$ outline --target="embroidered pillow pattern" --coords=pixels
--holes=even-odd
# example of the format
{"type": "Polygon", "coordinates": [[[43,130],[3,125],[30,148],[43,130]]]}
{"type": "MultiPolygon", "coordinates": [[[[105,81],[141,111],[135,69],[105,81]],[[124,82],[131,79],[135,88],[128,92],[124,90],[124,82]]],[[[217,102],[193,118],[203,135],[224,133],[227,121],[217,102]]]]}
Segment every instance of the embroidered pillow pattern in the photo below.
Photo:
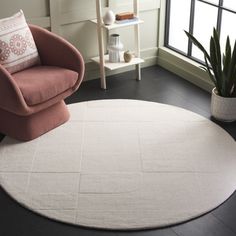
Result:
{"type": "Polygon", "coordinates": [[[33,66],[41,63],[40,61],[38,53],[33,37],[29,28],[27,24],[22,9],[18,13],[11,17],[2,19],[0,21],[0,64],[4,66],[10,73],[14,73],[33,66]]]}

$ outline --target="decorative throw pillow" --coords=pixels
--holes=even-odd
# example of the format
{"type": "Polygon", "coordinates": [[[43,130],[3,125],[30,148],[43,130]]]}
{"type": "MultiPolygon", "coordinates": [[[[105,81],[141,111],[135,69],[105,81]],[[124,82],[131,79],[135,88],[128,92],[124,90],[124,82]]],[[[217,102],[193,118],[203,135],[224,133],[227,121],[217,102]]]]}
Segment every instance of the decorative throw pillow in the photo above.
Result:
{"type": "Polygon", "coordinates": [[[10,73],[14,73],[33,66],[41,63],[40,61],[38,53],[33,37],[29,28],[27,24],[22,10],[21,10],[11,17],[2,19],[0,21],[0,64],[4,66],[10,73]]]}

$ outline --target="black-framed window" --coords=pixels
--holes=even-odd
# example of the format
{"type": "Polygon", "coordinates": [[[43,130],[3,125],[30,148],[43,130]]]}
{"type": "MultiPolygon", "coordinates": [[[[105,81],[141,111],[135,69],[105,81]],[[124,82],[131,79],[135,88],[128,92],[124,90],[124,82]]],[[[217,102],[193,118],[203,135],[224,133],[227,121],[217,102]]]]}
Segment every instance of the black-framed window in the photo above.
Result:
{"type": "Polygon", "coordinates": [[[165,42],[165,46],[174,50],[192,59],[199,61],[203,61],[203,56],[200,50],[194,46],[184,33],[184,29],[185,30],[191,33],[207,48],[209,47],[209,40],[211,35],[213,31],[213,27],[216,27],[220,35],[221,44],[224,48],[227,35],[229,35],[231,40],[231,44],[233,44],[236,38],[236,0],[183,0],[179,1],[175,0],[167,0],[166,13],[166,21],[165,42]]]}

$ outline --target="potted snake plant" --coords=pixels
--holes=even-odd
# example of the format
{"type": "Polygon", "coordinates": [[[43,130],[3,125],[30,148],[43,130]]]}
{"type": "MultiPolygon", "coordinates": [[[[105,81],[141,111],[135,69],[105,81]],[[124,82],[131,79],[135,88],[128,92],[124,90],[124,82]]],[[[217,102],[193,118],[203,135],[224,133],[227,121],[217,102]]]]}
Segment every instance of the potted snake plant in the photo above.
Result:
{"type": "Polygon", "coordinates": [[[228,122],[236,120],[236,40],[232,50],[229,37],[228,35],[226,42],[225,51],[222,55],[221,51],[222,51],[220,46],[219,35],[215,27],[213,30],[213,34],[210,39],[210,45],[209,54],[207,51],[199,41],[191,34],[186,31],[185,32],[188,37],[202,52],[204,54],[205,66],[199,66],[208,73],[208,77],[213,83],[215,87],[212,91],[211,106],[211,113],[213,117],[219,120],[228,122]]]}

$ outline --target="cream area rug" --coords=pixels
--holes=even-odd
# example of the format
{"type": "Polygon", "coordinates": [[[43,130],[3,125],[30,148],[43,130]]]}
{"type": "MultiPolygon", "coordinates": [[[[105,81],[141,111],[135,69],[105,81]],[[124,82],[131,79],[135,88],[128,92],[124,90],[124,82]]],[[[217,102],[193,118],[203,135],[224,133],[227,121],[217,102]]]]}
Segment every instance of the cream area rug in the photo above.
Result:
{"type": "Polygon", "coordinates": [[[123,230],[151,228],[165,226],[185,221],[203,214],[213,209],[225,201],[236,190],[236,145],[234,140],[222,129],[212,122],[192,112],[172,106],[150,102],[130,100],[99,100],[68,105],[72,116],[69,122],[35,140],[28,142],[19,142],[7,137],[0,144],[0,182],[2,186],[14,199],[28,208],[40,214],[53,219],[78,225],[98,228],[123,230]]]}

